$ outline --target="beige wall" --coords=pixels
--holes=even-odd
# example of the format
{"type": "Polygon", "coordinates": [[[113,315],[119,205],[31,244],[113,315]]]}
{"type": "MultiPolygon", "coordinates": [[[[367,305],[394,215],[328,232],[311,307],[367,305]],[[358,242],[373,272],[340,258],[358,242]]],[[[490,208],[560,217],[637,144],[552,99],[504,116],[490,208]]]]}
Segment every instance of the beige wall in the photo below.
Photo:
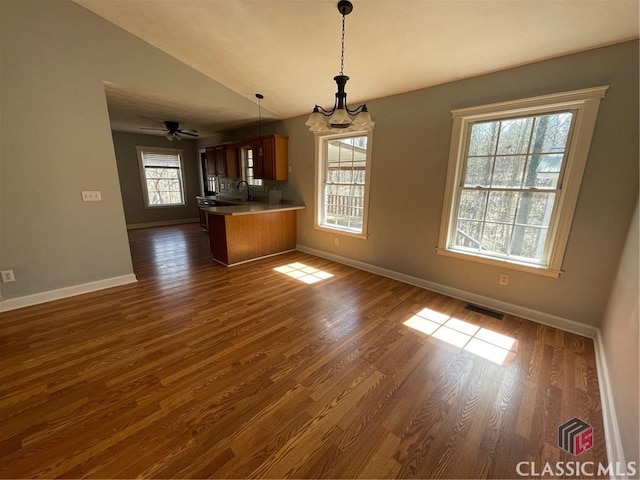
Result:
{"type": "Polygon", "coordinates": [[[17,282],[0,285],[3,300],[131,274],[132,270],[121,194],[103,84],[107,81],[159,95],[180,95],[187,103],[234,95],[234,100],[226,103],[230,108],[240,110],[253,102],[238,96],[226,88],[76,4],[68,0],[46,1],[1,1],[0,35],[1,111],[0,129],[0,269],[14,269],[17,282]],[[80,201],[82,189],[102,191],[102,202],[84,203],[80,201]]]}
{"type": "Polygon", "coordinates": [[[638,347],[640,343],[639,328],[640,320],[639,309],[640,281],[640,267],[639,213],[637,203],[636,208],[626,241],[607,308],[601,328],[601,333],[610,380],[612,393],[626,461],[640,463],[640,422],[639,403],[640,380],[638,347]]]}
{"type": "Polygon", "coordinates": [[[298,241],[301,245],[494,299],[596,327],[602,318],[638,193],[638,42],[634,41],[399,95],[367,102],[376,124],[373,139],[369,228],[369,240],[341,237],[339,246],[334,245],[334,235],[313,229],[314,155],[314,138],[304,125],[307,116],[284,121],[281,128],[289,137],[289,157],[293,171],[289,180],[290,196],[297,196],[309,207],[299,214],[298,241]],[[441,256],[435,252],[440,225],[452,120],[449,112],[453,109],[596,86],[611,85],[601,105],[563,266],[565,272],[557,279],[441,256]],[[510,274],[510,285],[504,288],[497,283],[501,272],[510,274]]]}
{"type": "Polygon", "coordinates": [[[199,215],[195,196],[200,194],[199,159],[195,140],[184,139],[179,142],[171,142],[162,136],[142,135],[119,132],[112,132],[125,217],[127,225],[190,219],[197,219],[199,215]],[[187,205],[176,207],[146,208],[140,175],[139,161],[136,146],[142,146],[181,149],[183,154],[183,171],[184,183],[187,205]]]}

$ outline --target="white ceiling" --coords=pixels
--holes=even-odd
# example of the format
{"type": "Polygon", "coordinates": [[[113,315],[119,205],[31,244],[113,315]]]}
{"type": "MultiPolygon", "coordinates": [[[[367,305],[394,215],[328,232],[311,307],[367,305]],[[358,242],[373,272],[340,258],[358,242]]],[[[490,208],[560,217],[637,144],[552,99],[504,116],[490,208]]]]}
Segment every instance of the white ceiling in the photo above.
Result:
{"type": "MultiPolygon", "coordinates": [[[[218,104],[186,105],[177,97],[157,97],[119,85],[107,85],[107,96],[114,129],[129,130],[150,125],[143,119],[179,120],[182,128],[202,129],[201,136],[255,121],[257,114],[254,95],[257,91],[266,95],[262,104],[269,117],[288,118],[309,112],[316,103],[331,107],[335,90],[333,76],[339,73],[341,17],[333,0],[74,0],[79,4],[254,102],[243,112],[229,112],[222,98],[218,104]]],[[[346,89],[352,104],[474,76],[636,38],[639,34],[639,1],[630,0],[354,0],[354,11],[346,17],[345,74],[351,77],[346,89]]]]}

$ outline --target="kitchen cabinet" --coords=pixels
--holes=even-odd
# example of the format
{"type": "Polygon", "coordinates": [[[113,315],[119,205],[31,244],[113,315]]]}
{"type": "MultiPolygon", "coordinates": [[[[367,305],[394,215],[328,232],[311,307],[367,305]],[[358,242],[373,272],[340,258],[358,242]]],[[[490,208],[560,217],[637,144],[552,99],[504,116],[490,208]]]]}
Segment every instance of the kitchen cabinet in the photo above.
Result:
{"type": "Polygon", "coordinates": [[[207,167],[207,171],[208,175],[227,176],[226,155],[225,146],[213,146],[206,148],[207,167]]]}
{"type": "Polygon", "coordinates": [[[275,254],[295,250],[296,246],[296,210],[301,207],[296,207],[292,209],[256,212],[251,214],[229,215],[208,213],[209,236],[211,253],[215,260],[224,265],[233,265],[275,254]]]}
{"type": "Polygon", "coordinates": [[[214,175],[222,177],[237,178],[241,178],[241,173],[238,152],[238,144],[230,144],[228,145],[220,145],[208,147],[206,149],[207,167],[207,173],[210,175],[214,175]]]}
{"type": "Polygon", "coordinates": [[[225,151],[226,177],[235,179],[242,178],[239,157],[238,153],[239,147],[235,144],[226,146],[225,151]]]}
{"type": "Polygon", "coordinates": [[[246,141],[215,145],[206,148],[207,170],[209,175],[233,178],[242,178],[242,170],[240,156],[240,150],[248,144],[252,149],[254,165],[254,177],[258,179],[277,180],[288,180],[288,136],[274,134],[253,139],[246,141]]]}
{"type": "Polygon", "coordinates": [[[254,162],[254,177],[259,179],[278,180],[288,180],[288,137],[275,134],[269,136],[261,137],[250,141],[254,162]]]}
{"type": "Polygon", "coordinates": [[[216,146],[214,152],[216,175],[220,176],[225,177],[227,176],[226,153],[226,146],[216,146]]]}

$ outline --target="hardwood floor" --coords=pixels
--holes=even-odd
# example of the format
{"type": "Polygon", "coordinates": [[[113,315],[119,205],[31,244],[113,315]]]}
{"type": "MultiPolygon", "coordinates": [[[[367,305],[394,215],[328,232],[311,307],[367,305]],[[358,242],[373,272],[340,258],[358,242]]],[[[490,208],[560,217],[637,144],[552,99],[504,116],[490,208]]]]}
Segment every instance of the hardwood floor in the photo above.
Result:
{"type": "Polygon", "coordinates": [[[130,231],[130,242],[138,283],[0,314],[0,477],[5,478],[170,478],[517,478],[517,462],[534,462],[540,471],[546,462],[571,461],[607,463],[593,346],[589,339],[507,315],[501,321],[466,309],[464,302],[295,251],[227,269],[211,260],[207,237],[195,224],[130,231]],[[594,428],[594,447],[576,458],[558,447],[558,426],[576,415],[594,428]],[[483,346],[505,361],[483,359],[483,346]]]}

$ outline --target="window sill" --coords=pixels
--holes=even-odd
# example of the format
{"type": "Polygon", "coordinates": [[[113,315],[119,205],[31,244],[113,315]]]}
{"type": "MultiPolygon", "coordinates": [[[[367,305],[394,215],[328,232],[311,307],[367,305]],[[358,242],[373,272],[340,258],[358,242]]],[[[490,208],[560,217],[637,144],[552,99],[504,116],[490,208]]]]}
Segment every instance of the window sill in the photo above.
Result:
{"type": "Polygon", "coordinates": [[[181,203],[183,204],[161,204],[149,205],[145,205],[145,209],[151,209],[151,210],[155,209],[172,208],[180,208],[189,206],[185,203],[181,203]]]}
{"type": "Polygon", "coordinates": [[[455,258],[481,263],[498,267],[521,271],[553,278],[558,278],[562,272],[561,270],[557,270],[542,266],[537,266],[521,263],[517,263],[509,260],[482,256],[469,253],[464,253],[443,248],[437,248],[436,250],[438,254],[455,258]]]}
{"type": "Polygon", "coordinates": [[[330,233],[343,235],[366,240],[368,237],[368,233],[359,233],[351,231],[338,228],[333,228],[328,226],[320,225],[314,225],[314,228],[317,230],[330,233]]]}

